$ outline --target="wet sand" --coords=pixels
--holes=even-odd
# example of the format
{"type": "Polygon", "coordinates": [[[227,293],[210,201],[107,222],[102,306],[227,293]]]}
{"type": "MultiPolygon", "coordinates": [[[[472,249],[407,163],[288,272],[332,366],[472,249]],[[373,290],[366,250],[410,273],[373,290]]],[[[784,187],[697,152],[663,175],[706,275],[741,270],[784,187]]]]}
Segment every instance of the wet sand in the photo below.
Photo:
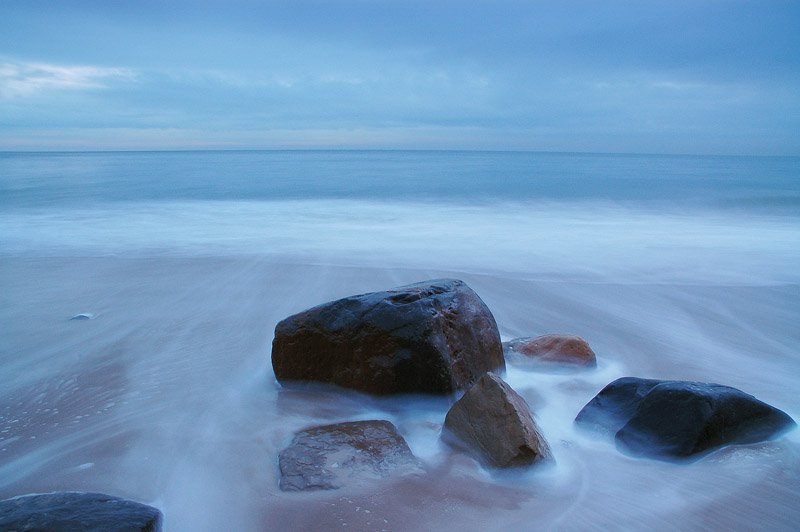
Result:
{"type": "Polygon", "coordinates": [[[164,510],[167,530],[355,529],[359,530],[486,529],[794,529],[800,520],[800,436],[796,430],[774,442],[724,449],[688,466],[629,458],[617,452],[612,443],[572,427],[575,414],[603,385],[622,375],[712,381],[737,387],[800,418],[796,379],[800,372],[800,289],[797,285],[629,284],[431,270],[337,266],[262,257],[195,258],[106,256],[71,258],[3,257],[0,263],[0,337],[0,498],[56,490],[100,491],[153,504],[164,510]],[[503,339],[552,332],[571,332],[587,339],[598,356],[598,369],[571,373],[535,373],[510,366],[505,379],[530,403],[557,459],[557,466],[499,476],[438,444],[438,435],[448,400],[412,397],[382,399],[331,389],[283,389],[275,382],[269,361],[273,328],[280,319],[310,306],[339,297],[445,276],[462,278],[483,298],[496,317],[503,339]],[[379,417],[394,422],[428,469],[428,474],[319,493],[283,493],[278,490],[277,453],[289,442],[294,431],[318,423],[379,417]],[[92,320],[70,320],[71,315],[93,313],[92,320]]]}

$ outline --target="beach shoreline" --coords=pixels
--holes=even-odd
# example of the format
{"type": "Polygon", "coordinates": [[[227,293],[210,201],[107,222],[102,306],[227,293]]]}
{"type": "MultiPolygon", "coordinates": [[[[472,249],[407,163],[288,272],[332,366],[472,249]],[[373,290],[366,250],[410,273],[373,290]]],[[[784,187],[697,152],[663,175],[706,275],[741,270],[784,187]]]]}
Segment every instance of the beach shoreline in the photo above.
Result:
{"type": "Polygon", "coordinates": [[[795,432],[769,443],[723,449],[697,464],[685,466],[631,459],[572,427],[575,414],[603,385],[622,375],[721,382],[742,389],[798,418],[800,406],[792,389],[800,364],[793,350],[800,340],[791,324],[799,322],[798,285],[750,286],[560,282],[441,270],[294,264],[287,257],[161,257],[4,257],[0,265],[4,304],[0,314],[8,332],[0,363],[13,378],[2,387],[1,497],[62,489],[102,491],[154,504],[164,510],[167,527],[176,529],[330,527],[405,529],[446,525],[488,529],[522,525],[534,516],[543,527],[583,528],[599,523],[670,528],[679,512],[682,529],[739,524],[746,508],[748,521],[786,530],[800,516],[795,494],[800,493],[800,442],[795,432]],[[568,374],[532,372],[510,366],[505,378],[529,403],[553,448],[558,465],[550,470],[500,478],[440,446],[437,438],[447,401],[404,397],[386,401],[344,391],[281,389],[268,362],[274,324],[290,314],[333,299],[439,277],[460,277],[478,293],[494,314],[503,339],[547,332],[571,332],[586,337],[598,355],[598,369],[568,374]],[[372,417],[392,420],[430,471],[426,476],[309,495],[279,492],[276,456],[295,430],[319,423],[372,417]],[[92,313],[93,320],[70,321],[78,313],[92,313]],[[716,494],[704,502],[700,493],[716,494]]]}

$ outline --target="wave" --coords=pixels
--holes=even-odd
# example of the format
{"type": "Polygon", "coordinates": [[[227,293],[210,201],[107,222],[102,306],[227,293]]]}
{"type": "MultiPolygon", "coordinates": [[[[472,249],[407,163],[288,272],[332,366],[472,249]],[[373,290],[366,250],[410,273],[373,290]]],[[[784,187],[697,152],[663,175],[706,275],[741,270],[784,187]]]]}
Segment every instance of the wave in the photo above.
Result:
{"type": "Polygon", "coordinates": [[[538,278],[564,278],[619,282],[662,282],[756,284],[797,283],[800,279],[800,225],[796,218],[698,209],[644,209],[608,202],[498,202],[483,204],[316,199],[268,201],[191,201],[108,203],[94,208],[39,208],[0,213],[0,248],[4,254],[45,256],[74,255],[198,256],[255,255],[313,263],[462,270],[477,273],[505,272],[538,278]]]}

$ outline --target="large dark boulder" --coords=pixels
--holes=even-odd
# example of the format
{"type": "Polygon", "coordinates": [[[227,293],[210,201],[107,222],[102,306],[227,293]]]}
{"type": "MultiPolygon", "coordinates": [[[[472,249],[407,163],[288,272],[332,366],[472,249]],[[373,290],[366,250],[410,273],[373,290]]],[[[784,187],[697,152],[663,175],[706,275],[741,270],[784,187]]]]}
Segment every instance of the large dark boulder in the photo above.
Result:
{"type": "Polygon", "coordinates": [[[482,461],[493,467],[503,468],[529,465],[546,460],[552,459],[551,450],[535,423],[527,404],[510,386],[497,376],[487,373],[458,400],[447,413],[443,427],[443,439],[452,445],[466,449],[482,461]]]}
{"type": "Polygon", "coordinates": [[[416,393],[449,394],[472,383],[485,372],[505,368],[499,333],[493,316],[482,300],[461,280],[444,279],[410,285],[386,291],[354,296],[321,305],[289,317],[277,324],[272,349],[272,365],[278,381],[315,381],[333,384],[374,394],[416,393]]]}
{"type": "Polygon", "coordinates": [[[596,355],[586,341],[578,336],[567,334],[547,334],[543,336],[518,338],[503,343],[504,351],[509,361],[524,363],[528,362],[536,364],[548,364],[564,366],[589,367],[596,367],[596,355]]]}
{"type": "Polygon", "coordinates": [[[785,413],[735,388],[716,384],[682,381],[664,381],[625,377],[610,383],[580,411],[576,419],[578,424],[613,434],[619,448],[631,454],[666,459],[696,456],[727,444],[753,443],[767,440],[794,426],[795,422],[785,413]]]}
{"type": "Polygon", "coordinates": [[[0,530],[37,531],[77,531],[118,532],[156,532],[161,530],[162,516],[159,510],[143,504],[120,498],[97,493],[58,492],[54,493],[26,495],[0,501],[0,530]]]}
{"type": "Polygon", "coordinates": [[[392,423],[380,420],[350,422],[314,427],[298,432],[289,446],[279,454],[279,465],[281,474],[280,489],[286,491],[327,490],[340,488],[350,481],[385,477],[394,472],[421,472],[420,464],[392,423]]]}

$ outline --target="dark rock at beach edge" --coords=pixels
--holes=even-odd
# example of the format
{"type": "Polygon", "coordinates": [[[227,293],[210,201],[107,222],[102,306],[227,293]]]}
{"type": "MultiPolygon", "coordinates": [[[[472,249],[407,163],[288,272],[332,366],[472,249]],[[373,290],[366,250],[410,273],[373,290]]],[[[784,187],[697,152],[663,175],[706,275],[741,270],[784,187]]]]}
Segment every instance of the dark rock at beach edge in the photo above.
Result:
{"type": "Polygon", "coordinates": [[[472,386],[449,410],[444,421],[442,436],[444,441],[455,447],[464,449],[487,465],[497,468],[520,467],[553,460],[551,449],[536,424],[525,400],[498,376],[487,373],[472,386]]]}
{"type": "Polygon", "coordinates": [[[754,443],[773,439],[796,425],[793,419],[784,412],[738,389],[717,384],[683,381],[666,381],[625,377],[610,383],[581,410],[575,420],[578,425],[614,435],[617,447],[629,454],[666,460],[675,459],[697,459],[709,452],[726,445],[754,443]]]}
{"type": "Polygon", "coordinates": [[[391,422],[383,420],[366,420],[349,422],[313,427],[297,432],[289,446],[279,454],[280,489],[284,491],[308,491],[337,489],[359,481],[384,478],[394,474],[423,473],[422,464],[412,453],[406,442],[391,422]]]}
{"type": "Polygon", "coordinates": [[[386,291],[353,296],[320,305],[284,319],[276,326],[272,349],[272,365],[278,382],[313,381],[329,383],[377,395],[420,393],[446,395],[471,384],[485,372],[505,369],[505,364],[499,334],[495,320],[485,303],[462,280],[442,279],[413,284],[386,291]]]}
{"type": "Polygon", "coordinates": [[[131,532],[160,532],[163,518],[160,510],[144,504],[121,498],[98,493],[68,492],[56,492],[52,493],[24,495],[0,501],[0,530],[78,531],[131,532]]]}

